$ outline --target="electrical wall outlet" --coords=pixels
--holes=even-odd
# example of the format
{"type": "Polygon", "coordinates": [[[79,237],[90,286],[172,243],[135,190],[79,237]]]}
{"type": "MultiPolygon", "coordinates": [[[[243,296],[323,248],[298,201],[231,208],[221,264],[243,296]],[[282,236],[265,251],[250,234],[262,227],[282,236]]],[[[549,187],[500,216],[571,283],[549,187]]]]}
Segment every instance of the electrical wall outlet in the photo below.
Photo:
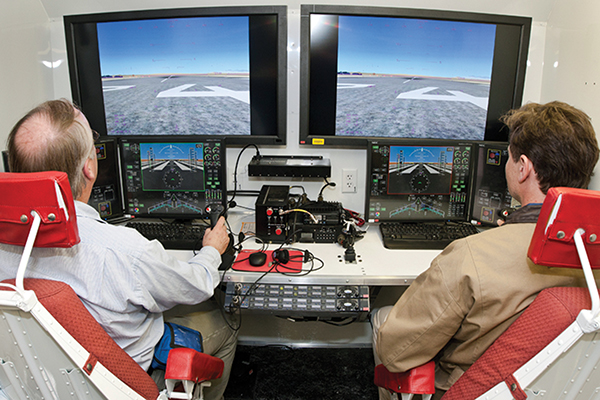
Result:
{"type": "Polygon", "coordinates": [[[348,169],[346,168],[342,170],[342,193],[357,193],[357,169],[348,169]]]}

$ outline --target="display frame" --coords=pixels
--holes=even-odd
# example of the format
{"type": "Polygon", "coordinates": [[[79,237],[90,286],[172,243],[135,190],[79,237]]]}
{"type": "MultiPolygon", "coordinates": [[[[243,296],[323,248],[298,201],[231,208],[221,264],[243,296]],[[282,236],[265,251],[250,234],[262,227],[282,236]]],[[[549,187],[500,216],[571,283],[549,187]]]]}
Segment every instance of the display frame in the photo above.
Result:
{"type": "MultiPolygon", "coordinates": [[[[491,24],[510,28],[502,28],[501,34],[512,37],[509,50],[496,36],[494,52],[494,62],[491,77],[490,101],[487,112],[484,141],[506,141],[508,134],[499,120],[500,116],[511,109],[519,107],[522,102],[532,19],[528,17],[442,10],[360,6],[318,5],[301,5],[301,20],[300,117],[299,145],[347,148],[364,148],[369,140],[379,140],[399,138],[398,136],[344,136],[336,135],[336,99],[337,83],[333,84],[331,80],[337,81],[337,70],[334,78],[331,72],[317,75],[312,71],[317,59],[311,41],[310,15],[319,14],[338,16],[393,17],[415,19],[442,20],[491,24]],[[507,56],[499,57],[504,52],[507,56]]],[[[338,57],[325,51],[319,58],[338,57]]],[[[477,138],[460,138],[459,140],[477,141],[477,138]]],[[[431,136],[432,139],[448,139],[444,137],[431,136]]],[[[334,62],[325,60],[325,64],[334,62]]]]}
{"type": "MultiPolygon", "coordinates": [[[[367,140],[367,161],[366,170],[368,175],[367,186],[365,192],[365,219],[371,222],[388,222],[392,221],[411,222],[423,222],[427,221],[442,222],[450,221],[457,222],[465,222],[469,221],[471,214],[473,174],[476,161],[476,155],[474,151],[476,144],[471,141],[438,140],[430,139],[425,140],[403,139],[387,139],[367,140]],[[374,169],[373,146],[382,147],[410,148],[415,149],[420,147],[427,148],[434,148],[453,147],[453,158],[457,147],[462,151],[469,150],[469,157],[460,164],[453,160],[449,178],[443,178],[448,188],[448,193],[432,192],[409,192],[387,193],[380,197],[377,193],[377,187],[381,185],[375,175],[382,175],[374,169]],[[402,200],[402,196],[408,197],[412,196],[416,198],[442,196],[444,207],[448,207],[445,212],[450,211],[450,207],[460,207],[444,217],[437,216],[425,217],[416,212],[416,216],[410,216],[406,218],[393,218],[389,216],[380,215],[374,216],[371,200],[376,201],[381,198],[378,202],[397,204],[408,200],[402,200]],[[462,189],[456,189],[454,185],[462,185],[462,189]]],[[[385,184],[386,191],[390,186],[388,169],[386,169],[385,184]]]]}
{"type": "MultiPolygon", "coordinates": [[[[222,7],[200,7],[126,11],[64,16],[64,24],[71,91],[73,101],[85,114],[93,128],[102,136],[120,136],[119,134],[108,135],[103,96],[96,27],[96,23],[143,20],[206,17],[253,16],[276,16],[276,26],[264,29],[276,29],[275,36],[271,33],[265,35],[269,37],[268,44],[250,44],[250,72],[250,85],[259,86],[260,90],[250,90],[250,134],[225,134],[229,146],[252,144],[269,145],[286,145],[287,137],[287,6],[224,6],[222,7]]],[[[210,136],[220,136],[218,133],[210,136]]],[[[198,136],[192,132],[191,136],[198,136]]]]}
{"type": "MultiPolygon", "coordinates": [[[[193,137],[173,136],[127,136],[119,139],[119,150],[124,208],[124,214],[136,218],[147,218],[180,220],[209,219],[214,210],[225,210],[227,201],[227,172],[226,153],[227,147],[225,139],[217,137],[197,136],[193,137]],[[161,186],[166,186],[165,177],[167,172],[162,176],[163,183],[153,183],[155,186],[148,189],[143,187],[145,183],[143,175],[143,159],[139,158],[141,175],[137,176],[138,170],[130,167],[129,152],[126,148],[132,144],[140,146],[138,150],[141,158],[142,145],[163,144],[178,144],[189,145],[195,142],[203,144],[203,191],[191,189],[197,187],[191,183],[186,183],[186,188],[182,189],[178,188],[165,189],[161,186]],[[201,210],[201,212],[182,212],[184,213],[158,211],[154,212],[149,211],[157,202],[150,207],[144,204],[138,212],[132,211],[137,205],[134,201],[136,193],[141,193],[143,201],[147,201],[145,193],[154,193],[150,197],[154,200],[159,201],[159,194],[163,192],[163,198],[168,193],[174,194],[181,193],[185,196],[182,203],[186,202],[188,197],[194,197],[188,192],[203,192],[204,205],[194,204],[193,207],[201,210]],[[218,156],[218,161],[207,165],[204,150],[205,144],[211,144],[214,148],[219,147],[218,156]],[[206,192],[213,183],[211,199],[207,199],[206,192]],[[215,168],[207,174],[205,166],[215,168]],[[137,181],[132,184],[132,179],[137,181]]],[[[183,204],[181,208],[188,209],[193,208],[183,204]]],[[[182,175],[182,183],[186,178],[182,175]]]]}

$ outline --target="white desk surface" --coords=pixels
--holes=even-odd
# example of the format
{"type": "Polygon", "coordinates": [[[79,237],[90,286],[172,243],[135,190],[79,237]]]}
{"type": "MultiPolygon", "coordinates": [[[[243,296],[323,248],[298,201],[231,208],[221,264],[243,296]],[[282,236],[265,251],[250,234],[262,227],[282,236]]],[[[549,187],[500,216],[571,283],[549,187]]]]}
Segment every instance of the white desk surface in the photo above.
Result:
{"type": "MultiPolygon", "coordinates": [[[[345,249],[337,243],[321,244],[295,243],[283,248],[305,249],[324,262],[324,266],[319,270],[313,271],[306,275],[298,276],[291,274],[269,273],[260,279],[262,283],[284,284],[320,284],[341,285],[345,284],[377,286],[407,286],[422,272],[428,268],[432,261],[442,250],[391,250],[384,248],[378,226],[371,223],[364,237],[356,242],[354,246],[357,257],[357,263],[346,263],[344,259],[345,249]]],[[[224,282],[254,282],[264,273],[234,271],[230,269],[224,277],[224,282]]],[[[238,233],[243,221],[254,221],[254,213],[233,212],[227,217],[234,234],[238,233]]],[[[168,250],[182,260],[188,260],[192,253],[188,251],[168,250]]],[[[261,246],[251,238],[242,243],[245,249],[259,248],[261,246]]],[[[268,249],[273,250],[279,248],[280,244],[270,244],[268,249]]],[[[307,269],[311,266],[306,263],[303,269],[307,269]]],[[[321,265],[315,260],[315,268],[321,265]]]]}
{"type": "MultiPolygon", "coordinates": [[[[323,244],[294,243],[291,247],[298,249],[306,249],[325,262],[323,268],[303,276],[286,275],[278,273],[270,273],[244,272],[228,270],[223,277],[224,282],[252,283],[260,278],[260,282],[265,284],[320,285],[337,285],[389,286],[394,293],[401,286],[407,286],[422,272],[428,268],[432,261],[442,250],[391,250],[384,248],[378,226],[373,224],[368,227],[366,235],[355,243],[357,262],[353,264],[346,264],[343,257],[345,249],[337,243],[323,244]]],[[[371,347],[371,326],[367,321],[341,326],[336,326],[317,321],[307,321],[300,324],[287,319],[278,318],[266,313],[252,311],[246,312],[239,336],[239,342],[248,345],[290,345],[302,347],[317,347],[334,345],[338,347],[371,347]]],[[[230,212],[228,221],[235,235],[239,232],[243,222],[254,222],[254,212],[230,212]]],[[[167,250],[178,258],[185,261],[192,257],[192,251],[167,250]]],[[[244,249],[261,248],[254,239],[248,239],[243,244],[244,249]]],[[[270,244],[268,250],[278,249],[280,244],[270,244]]],[[[394,297],[391,302],[384,304],[393,304],[398,297],[394,297]]]]}

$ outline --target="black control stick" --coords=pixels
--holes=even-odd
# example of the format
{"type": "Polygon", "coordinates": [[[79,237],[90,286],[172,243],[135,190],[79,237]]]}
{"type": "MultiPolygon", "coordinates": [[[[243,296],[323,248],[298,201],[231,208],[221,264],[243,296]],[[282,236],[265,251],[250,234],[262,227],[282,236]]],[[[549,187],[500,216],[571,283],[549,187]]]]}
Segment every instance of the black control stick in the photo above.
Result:
{"type": "Polygon", "coordinates": [[[211,205],[209,205],[206,209],[209,214],[210,224],[210,228],[214,228],[216,224],[220,217],[225,215],[226,209],[220,204],[215,204],[211,205]]]}

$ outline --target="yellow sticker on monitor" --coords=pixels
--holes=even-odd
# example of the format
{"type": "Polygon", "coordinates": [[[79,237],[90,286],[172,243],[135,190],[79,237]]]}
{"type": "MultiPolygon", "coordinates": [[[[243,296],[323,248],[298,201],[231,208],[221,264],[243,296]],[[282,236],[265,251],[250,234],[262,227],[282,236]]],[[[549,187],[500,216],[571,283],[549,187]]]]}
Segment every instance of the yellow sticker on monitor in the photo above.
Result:
{"type": "Polygon", "coordinates": [[[325,142],[324,138],[313,138],[312,140],[312,144],[315,145],[324,145],[325,143],[325,142]]]}

